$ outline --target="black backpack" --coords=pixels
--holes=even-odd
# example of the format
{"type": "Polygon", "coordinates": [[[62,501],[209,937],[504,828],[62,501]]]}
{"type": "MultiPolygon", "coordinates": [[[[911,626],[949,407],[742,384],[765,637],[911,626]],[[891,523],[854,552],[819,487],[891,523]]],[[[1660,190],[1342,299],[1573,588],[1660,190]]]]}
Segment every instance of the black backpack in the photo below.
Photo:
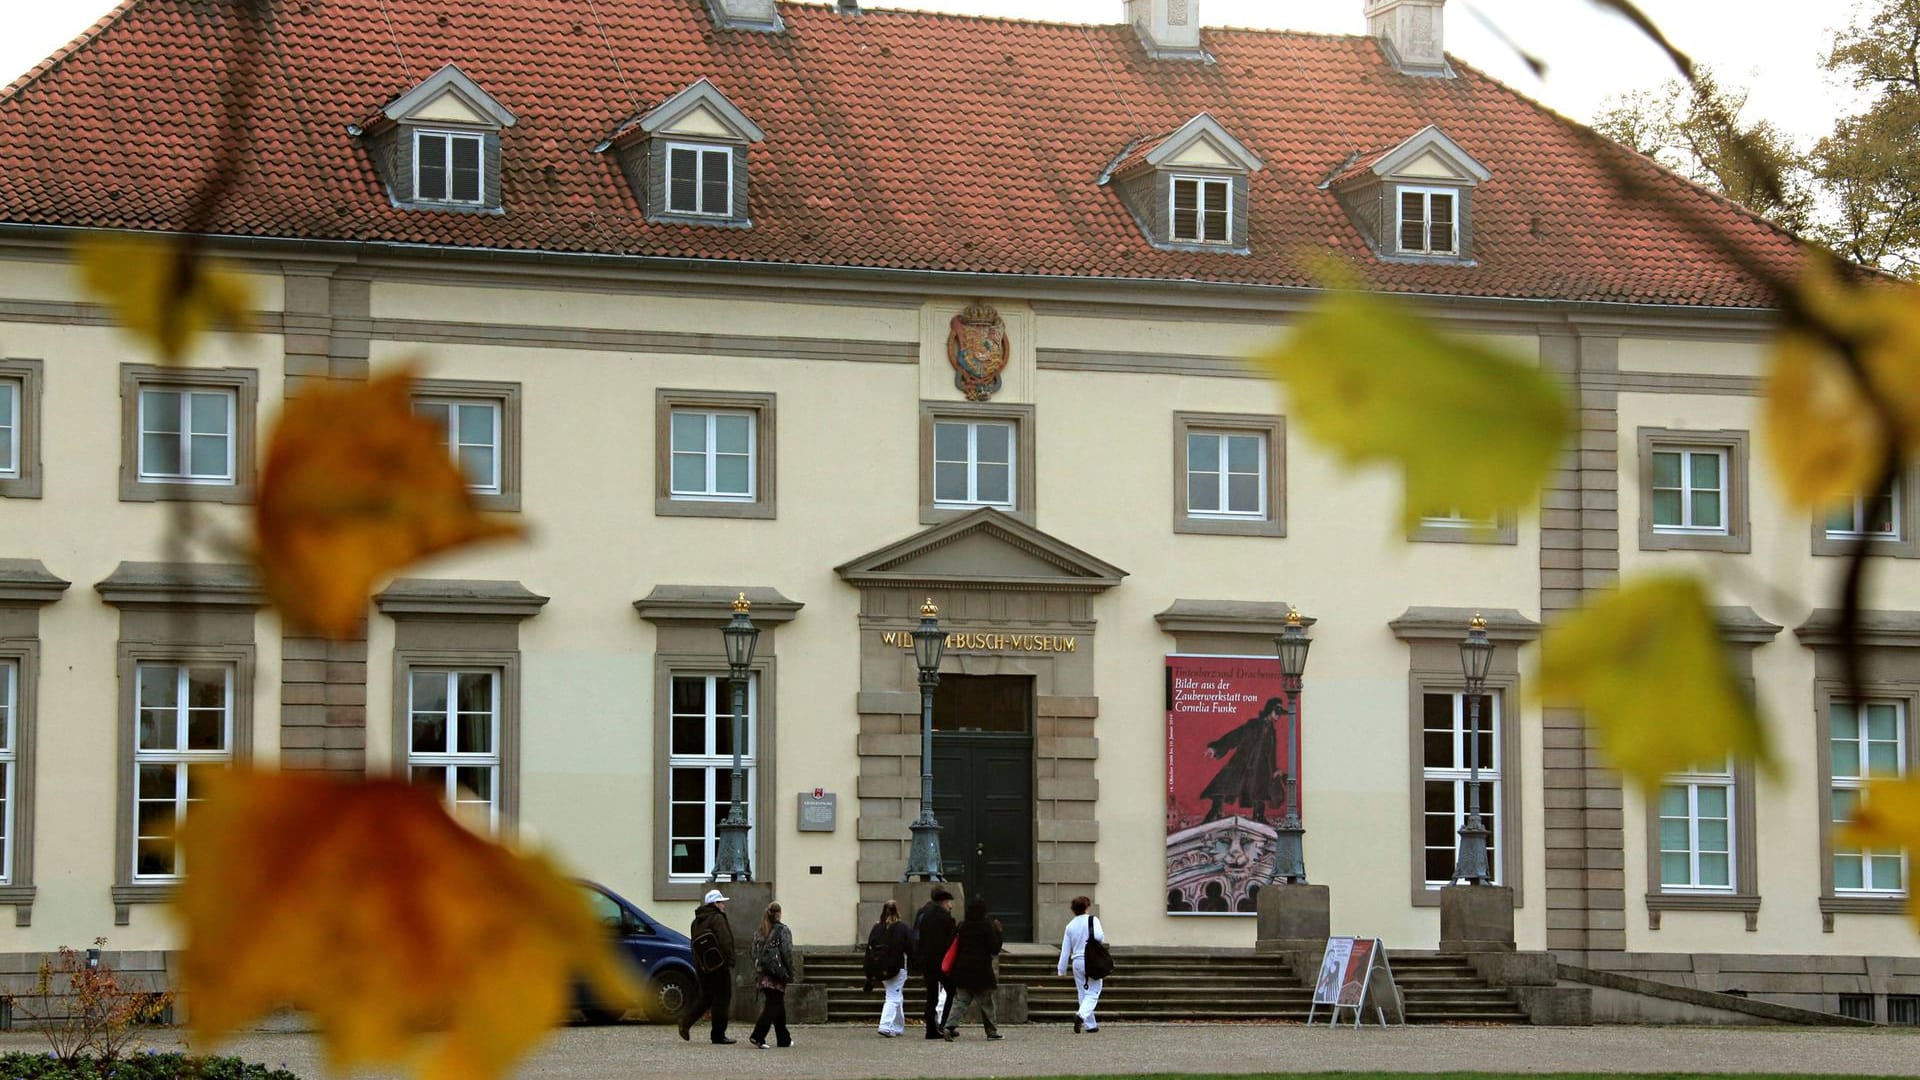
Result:
{"type": "Polygon", "coordinates": [[[870,932],[864,949],[863,974],[869,980],[883,982],[897,973],[897,963],[892,965],[895,970],[888,970],[892,951],[886,925],[877,922],[870,932]]]}

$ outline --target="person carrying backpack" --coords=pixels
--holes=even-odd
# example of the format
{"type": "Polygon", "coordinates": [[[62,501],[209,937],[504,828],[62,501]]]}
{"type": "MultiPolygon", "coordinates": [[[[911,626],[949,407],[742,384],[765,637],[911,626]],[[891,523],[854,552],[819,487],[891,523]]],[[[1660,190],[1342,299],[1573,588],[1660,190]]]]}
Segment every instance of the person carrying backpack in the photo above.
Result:
{"type": "Polygon", "coordinates": [[[1057,973],[1063,976],[1072,973],[1078,995],[1078,1004],[1073,1023],[1075,1032],[1098,1032],[1099,1026],[1095,1013],[1105,977],[1111,970],[1111,957],[1107,950],[1103,930],[1097,918],[1090,913],[1090,897],[1077,896],[1070,902],[1074,915],[1065,929],[1057,973]]]}
{"type": "Polygon", "coordinates": [[[683,1040],[690,1040],[691,1027],[710,1009],[712,1014],[710,1039],[713,1044],[728,1045],[738,1042],[726,1036],[731,1001],[735,945],[732,931],[725,914],[725,906],[729,898],[715,888],[706,893],[702,904],[696,910],[690,933],[696,966],[700,981],[699,994],[688,1013],[679,1020],[678,1033],[683,1040]]]}
{"type": "Polygon", "coordinates": [[[910,929],[901,919],[897,902],[890,899],[883,906],[880,919],[869,932],[863,967],[869,984],[878,983],[884,988],[885,1000],[877,1031],[883,1037],[897,1037],[905,1033],[904,988],[908,975],[908,956],[912,949],[912,935],[910,929]]]}

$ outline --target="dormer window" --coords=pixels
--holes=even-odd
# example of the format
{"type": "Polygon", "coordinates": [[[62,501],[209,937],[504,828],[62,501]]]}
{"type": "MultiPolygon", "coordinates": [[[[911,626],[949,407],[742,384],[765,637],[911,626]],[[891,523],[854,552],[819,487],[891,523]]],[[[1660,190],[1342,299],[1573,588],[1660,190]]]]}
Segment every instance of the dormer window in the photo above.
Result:
{"type": "Polygon", "coordinates": [[[1232,237],[1232,181],[1224,177],[1215,178],[1184,176],[1173,176],[1171,187],[1171,237],[1178,242],[1213,243],[1228,244],[1232,237]]]}
{"type": "Polygon", "coordinates": [[[667,207],[670,213],[726,217],[732,216],[733,155],[730,148],[687,144],[668,144],[666,167],[667,207]]]}
{"type": "Polygon", "coordinates": [[[1209,115],[1202,113],[1168,134],[1134,141],[1115,158],[1098,183],[1112,186],[1154,247],[1168,250],[1246,252],[1250,173],[1260,169],[1263,163],[1209,115]]]}
{"type": "Polygon", "coordinates": [[[764,133],[712,83],[702,78],[643,115],[626,122],[596,151],[611,153],[651,223],[744,227],[750,225],[748,201],[748,147],[764,140],[764,133]]]}
{"type": "Polygon", "coordinates": [[[1402,186],[1399,190],[1399,218],[1398,237],[1400,253],[1423,255],[1456,255],[1459,249],[1456,194],[1453,190],[1402,186]]]}
{"type": "Polygon", "coordinates": [[[516,124],[514,115],[451,63],[393,101],[366,122],[348,129],[366,147],[394,205],[406,209],[446,212],[501,212],[504,208],[500,169],[502,131],[516,124]]]}
{"type": "Polygon", "coordinates": [[[415,199],[424,202],[445,202],[477,205],[483,202],[484,183],[482,172],[484,142],[481,135],[419,130],[414,133],[415,199]]]}

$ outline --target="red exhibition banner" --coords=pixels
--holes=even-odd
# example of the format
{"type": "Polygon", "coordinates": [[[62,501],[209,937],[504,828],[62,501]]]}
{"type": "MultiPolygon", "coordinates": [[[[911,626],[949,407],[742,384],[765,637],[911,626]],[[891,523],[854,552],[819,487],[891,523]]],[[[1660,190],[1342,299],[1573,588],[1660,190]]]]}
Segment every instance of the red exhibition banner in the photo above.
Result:
{"type": "Polygon", "coordinates": [[[1166,660],[1167,758],[1167,911],[1172,914],[1253,914],[1259,887],[1273,880],[1275,829],[1285,812],[1283,775],[1287,768],[1286,703],[1279,661],[1274,657],[1169,655],[1166,660]]]}

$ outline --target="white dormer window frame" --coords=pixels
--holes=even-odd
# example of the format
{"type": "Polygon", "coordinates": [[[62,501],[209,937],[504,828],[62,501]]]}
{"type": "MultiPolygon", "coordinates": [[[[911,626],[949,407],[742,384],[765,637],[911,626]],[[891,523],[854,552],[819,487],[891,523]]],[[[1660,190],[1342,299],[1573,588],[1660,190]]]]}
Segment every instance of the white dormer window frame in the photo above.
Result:
{"type": "Polygon", "coordinates": [[[416,202],[464,206],[481,206],[487,201],[485,136],[481,133],[441,128],[416,127],[410,131],[413,147],[413,193],[416,202]],[[462,143],[470,143],[473,148],[474,198],[456,197],[455,146],[462,143]],[[442,139],[439,167],[441,195],[428,195],[422,185],[423,166],[429,156],[423,149],[423,141],[432,138],[442,139]]]}
{"type": "Polygon", "coordinates": [[[732,147],[725,144],[671,141],[665,144],[665,212],[671,215],[717,218],[734,218],[734,164],[732,147]],[[694,198],[693,209],[674,204],[675,172],[675,158],[682,152],[690,154],[693,162],[692,189],[694,198]],[[707,168],[712,157],[724,158],[725,182],[722,189],[724,205],[717,209],[707,206],[707,168]]]}
{"type": "Polygon", "coordinates": [[[1233,210],[1233,178],[1228,176],[1179,173],[1169,175],[1168,199],[1168,235],[1173,242],[1230,246],[1234,233],[1233,210]],[[1183,235],[1180,227],[1182,185],[1192,185],[1194,196],[1193,206],[1186,211],[1193,215],[1193,234],[1183,235]],[[1208,206],[1207,193],[1217,190],[1222,196],[1218,210],[1208,206]],[[1220,225],[1218,236],[1209,236],[1210,214],[1220,225]]]}
{"type": "Polygon", "coordinates": [[[1460,255],[1461,209],[1462,202],[1460,189],[1449,187],[1408,184],[1398,184],[1395,188],[1395,222],[1394,241],[1397,254],[1456,258],[1460,255]],[[1449,211],[1447,246],[1443,248],[1434,246],[1434,220],[1433,203],[1436,196],[1446,198],[1449,211]],[[1410,223],[1407,212],[1408,196],[1418,196],[1421,209],[1419,222],[1421,246],[1408,246],[1406,229],[1410,223]]]}

